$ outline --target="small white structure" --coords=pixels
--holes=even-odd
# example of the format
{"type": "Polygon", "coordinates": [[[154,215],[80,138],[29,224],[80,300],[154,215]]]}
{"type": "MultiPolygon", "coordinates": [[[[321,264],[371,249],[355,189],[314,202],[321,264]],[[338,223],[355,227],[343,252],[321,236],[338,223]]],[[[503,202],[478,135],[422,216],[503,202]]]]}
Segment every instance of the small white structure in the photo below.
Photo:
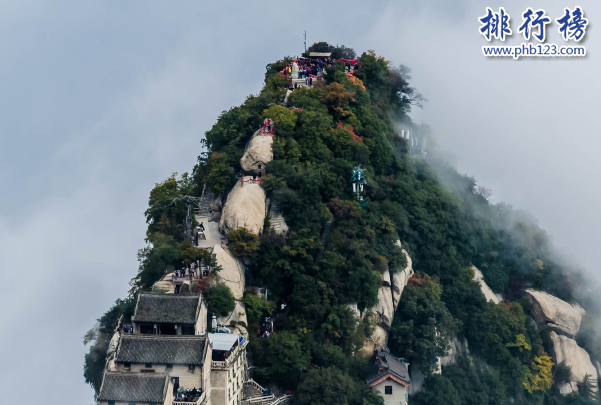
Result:
{"type": "Polygon", "coordinates": [[[230,333],[209,333],[208,336],[213,348],[212,357],[210,382],[211,388],[211,405],[236,405],[243,397],[243,389],[247,376],[247,366],[246,347],[248,340],[246,336],[230,333]]]}
{"type": "Polygon", "coordinates": [[[378,392],[383,396],[385,405],[407,405],[410,385],[410,379],[408,369],[408,363],[386,352],[380,351],[375,351],[375,359],[368,374],[366,380],[370,387],[378,392]]]}

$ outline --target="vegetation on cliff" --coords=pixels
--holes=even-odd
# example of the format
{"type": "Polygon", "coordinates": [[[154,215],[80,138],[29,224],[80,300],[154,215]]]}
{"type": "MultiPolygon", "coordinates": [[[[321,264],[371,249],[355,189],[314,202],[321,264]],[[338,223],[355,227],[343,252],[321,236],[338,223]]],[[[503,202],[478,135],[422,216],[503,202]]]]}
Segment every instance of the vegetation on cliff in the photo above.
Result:
{"type": "MultiPolygon", "coordinates": [[[[356,303],[361,310],[375,305],[384,270],[395,272],[405,267],[405,258],[395,241],[400,240],[413,260],[413,267],[422,273],[405,289],[391,329],[390,346],[395,354],[402,355],[427,375],[425,389],[412,399],[418,404],[503,404],[509,402],[528,404],[565,404],[588,403],[583,396],[560,397],[552,385],[553,377],[544,337],[528,320],[528,302],[520,298],[526,286],[546,291],[571,302],[579,279],[554,259],[546,234],[532,219],[504,204],[490,204],[482,193],[475,192],[475,179],[458,174],[433,152],[427,160],[410,157],[406,141],[398,136],[398,123],[411,127],[410,110],[424,99],[408,83],[408,68],[393,68],[388,61],[369,50],[358,57],[360,67],[350,79],[340,63],[325,70],[325,81],[314,81],[313,89],[301,88],[289,95],[288,108],[281,105],[286,92],[286,79],[278,72],[292,60],[287,58],[268,65],[261,93],[249,96],[242,105],[223,112],[201,142],[204,148],[191,175],[171,176],[152,190],[146,215],[148,220],[148,246],[139,252],[140,268],[128,300],[120,301],[100,319],[100,333],[85,360],[85,379],[98,389],[99,357],[119,314],[129,314],[135,293],[149,288],[169,267],[180,266],[190,246],[182,237],[181,224],[186,212],[183,204],[166,205],[166,201],[185,194],[200,194],[204,184],[218,196],[228,192],[235,182],[246,143],[267,117],[274,121],[274,160],[269,163],[262,184],[269,197],[281,207],[291,232],[284,236],[265,230],[260,236],[241,231],[232,236],[234,252],[254,260],[247,273],[247,283],[270,288],[270,301],[287,303],[289,312],[277,320],[277,332],[269,339],[251,338],[249,349],[253,355],[257,379],[296,391],[298,403],[326,403],[323,398],[345,398],[344,403],[375,404],[383,401],[367,389],[364,381],[365,361],[359,350],[372,328],[368,320],[358,320],[347,305],[356,303]],[[442,375],[431,375],[437,357],[444,353],[449,338],[458,334],[467,338],[472,356],[444,368],[442,375]],[[503,293],[510,301],[496,305],[485,300],[469,268],[472,264],[478,266],[492,290],[503,293]],[[350,179],[352,168],[360,163],[367,177],[365,205],[355,200],[350,179]],[[336,219],[324,247],[319,239],[326,222],[336,219]]],[[[274,305],[245,297],[250,328],[258,325],[261,317],[274,312],[274,305]]],[[[593,331],[587,339],[592,348],[597,339],[593,331]]]]}

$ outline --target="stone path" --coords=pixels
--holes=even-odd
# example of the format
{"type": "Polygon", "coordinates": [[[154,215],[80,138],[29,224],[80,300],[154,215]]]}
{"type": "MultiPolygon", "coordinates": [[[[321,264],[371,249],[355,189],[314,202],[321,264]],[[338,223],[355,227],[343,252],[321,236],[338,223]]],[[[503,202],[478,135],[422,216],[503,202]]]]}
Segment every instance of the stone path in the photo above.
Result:
{"type": "Polygon", "coordinates": [[[283,234],[288,231],[288,227],[283,216],[281,209],[275,202],[271,202],[269,210],[269,214],[271,218],[270,222],[270,226],[275,232],[279,234],[283,234]]]}

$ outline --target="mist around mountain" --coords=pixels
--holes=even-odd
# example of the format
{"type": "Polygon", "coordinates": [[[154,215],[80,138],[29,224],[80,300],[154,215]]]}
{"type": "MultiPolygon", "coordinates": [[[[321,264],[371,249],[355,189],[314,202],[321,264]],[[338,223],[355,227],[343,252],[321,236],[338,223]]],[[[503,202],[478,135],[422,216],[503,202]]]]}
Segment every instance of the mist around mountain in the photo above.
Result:
{"type": "MultiPolygon", "coordinates": [[[[269,198],[280,206],[290,231],[284,235],[270,231],[268,216],[261,234],[237,234],[230,249],[249,262],[246,284],[269,288],[269,301],[245,296],[255,379],[265,385],[273,384],[293,392],[294,404],[383,404],[383,400],[364,383],[368,362],[362,348],[376,326],[369,317],[359,319],[349,306],[355,303],[360,311],[376,306],[385,271],[393,274],[406,267],[406,259],[397,240],[409,255],[416,273],[405,287],[389,331],[388,344],[391,352],[410,361],[410,370],[418,369],[426,376],[423,388],[409,399],[411,404],[597,404],[597,374],[569,396],[559,394],[559,383],[569,381],[570,369],[553,362],[552,330],[535,325],[532,302],[526,296],[525,289],[544,291],[564,301],[580,305],[587,311],[575,340],[594,360],[601,359],[598,300],[580,272],[557,257],[546,233],[531,216],[503,203],[491,204],[487,198],[490,193],[472,178],[460,174],[446,161],[428,132],[428,155],[416,158],[399,130],[426,131],[411,120],[411,111],[425,100],[410,84],[410,70],[403,66],[396,67],[370,50],[358,56],[358,69],[349,77],[342,62],[326,68],[323,81],[314,81],[312,88],[299,88],[288,95],[287,106],[283,105],[288,83],[280,72],[294,60],[288,57],[266,66],[265,83],[259,95],[250,95],[243,104],[222,113],[211,130],[200,137],[198,164],[189,173],[175,174],[154,187],[149,197],[147,245],[138,252],[140,267],[132,282],[129,296],[115,302],[86,337],[91,347],[83,365],[86,381],[99,390],[109,339],[120,316],[131,317],[137,293],[149,289],[168,269],[198,259],[200,254],[183,236],[186,206],[166,203],[179,195],[201,195],[204,185],[217,196],[226,194],[235,185],[246,144],[267,117],[274,122],[273,160],[267,164],[261,185],[269,198]],[[290,309],[276,321],[276,331],[271,338],[257,338],[251,331],[258,329],[263,316],[274,315],[283,301],[290,309]],[[437,373],[437,361],[447,353],[454,336],[467,340],[469,351],[437,373]],[[351,173],[358,164],[366,171],[365,202],[358,201],[352,188],[351,173]],[[504,298],[502,303],[487,302],[474,275],[473,265],[482,272],[486,285],[504,298]],[[324,244],[321,240],[323,228],[335,219],[324,244]]],[[[335,52],[339,57],[354,58],[355,52],[350,48],[319,43],[314,50],[335,52]]]]}

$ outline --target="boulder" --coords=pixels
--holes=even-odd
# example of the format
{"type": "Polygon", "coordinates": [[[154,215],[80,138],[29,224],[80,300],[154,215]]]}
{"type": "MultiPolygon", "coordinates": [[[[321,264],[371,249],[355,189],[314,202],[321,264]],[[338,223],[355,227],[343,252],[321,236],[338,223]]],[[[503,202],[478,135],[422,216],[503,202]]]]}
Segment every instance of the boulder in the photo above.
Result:
{"type": "Polygon", "coordinates": [[[265,216],[265,193],[262,187],[257,183],[248,182],[253,178],[250,176],[245,176],[242,183],[239,180],[229,193],[221,218],[219,226],[221,232],[226,234],[235,229],[243,227],[256,234],[262,232],[265,216]]]}
{"type": "Polygon", "coordinates": [[[263,172],[264,174],[265,164],[273,160],[273,153],[272,149],[273,139],[272,135],[264,135],[258,130],[253,136],[247,146],[244,154],[240,161],[242,169],[246,171],[263,172]]]}
{"type": "Polygon", "coordinates": [[[225,283],[230,289],[236,300],[242,300],[245,286],[245,267],[243,262],[233,256],[219,245],[215,245],[212,253],[214,254],[218,264],[222,267],[222,270],[218,272],[219,277],[219,281],[225,283]]]}
{"type": "Polygon", "coordinates": [[[555,332],[569,337],[574,337],[579,330],[582,319],[585,312],[583,308],[578,305],[572,305],[556,297],[544,292],[531,289],[527,289],[526,293],[532,304],[534,318],[537,324],[541,325],[546,324],[555,332]]]}
{"type": "Polygon", "coordinates": [[[472,266],[474,273],[474,280],[480,284],[480,288],[487,301],[492,301],[497,304],[503,301],[502,296],[493,292],[491,288],[488,286],[484,280],[482,272],[474,266],[472,266]]]}
{"type": "Polygon", "coordinates": [[[402,250],[406,258],[407,262],[407,266],[402,270],[397,272],[392,275],[392,293],[394,310],[396,310],[400,301],[402,293],[409,279],[414,273],[412,266],[412,261],[405,249],[402,250]]]}
{"type": "Polygon", "coordinates": [[[553,342],[554,362],[557,364],[564,362],[571,367],[572,375],[571,382],[579,383],[583,382],[586,374],[589,374],[596,382],[597,376],[597,371],[591,360],[589,354],[582,348],[578,346],[575,340],[563,335],[559,335],[551,330],[550,335],[553,342]]]}

